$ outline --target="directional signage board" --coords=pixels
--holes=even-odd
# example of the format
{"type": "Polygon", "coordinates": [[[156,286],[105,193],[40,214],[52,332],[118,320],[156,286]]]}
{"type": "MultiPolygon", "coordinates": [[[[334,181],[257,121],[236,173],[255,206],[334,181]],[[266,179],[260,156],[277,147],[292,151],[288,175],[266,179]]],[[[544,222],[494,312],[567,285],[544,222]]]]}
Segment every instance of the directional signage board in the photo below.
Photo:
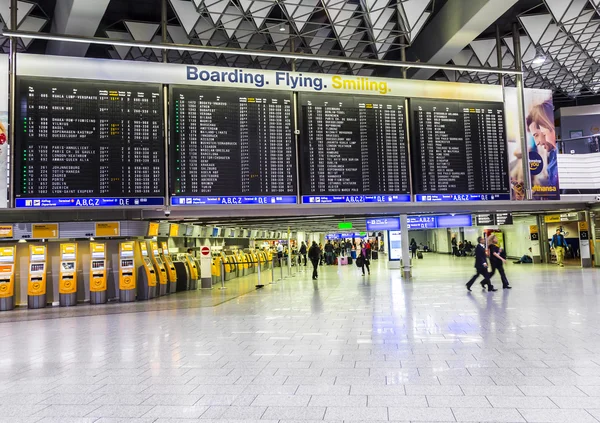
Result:
{"type": "Polygon", "coordinates": [[[366,225],[367,231],[397,230],[400,230],[400,219],[397,217],[379,217],[377,218],[370,218],[366,220],[366,225]]]}

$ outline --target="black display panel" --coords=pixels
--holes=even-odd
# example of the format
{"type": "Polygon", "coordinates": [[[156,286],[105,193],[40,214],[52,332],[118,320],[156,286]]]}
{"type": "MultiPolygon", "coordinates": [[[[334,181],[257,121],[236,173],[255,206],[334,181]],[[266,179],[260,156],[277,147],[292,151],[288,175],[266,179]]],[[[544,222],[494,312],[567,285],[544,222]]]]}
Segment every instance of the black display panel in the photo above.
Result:
{"type": "Polygon", "coordinates": [[[412,137],[411,146],[414,185],[416,194],[467,194],[472,197],[476,194],[495,194],[508,194],[510,190],[509,182],[504,110],[502,103],[488,102],[465,102],[455,101],[410,99],[412,137]]]}
{"type": "Polygon", "coordinates": [[[321,196],[318,202],[343,202],[346,196],[369,196],[366,201],[373,197],[373,202],[410,201],[410,191],[405,113],[405,98],[397,98],[299,93],[299,100],[301,129],[302,175],[302,192],[304,202],[314,202],[309,196],[321,196]],[[400,196],[390,197],[385,194],[403,194],[400,196]]]}
{"type": "Polygon", "coordinates": [[[255,90],[196,87],[172,87],[172,100],[171,185],[174,205],[213,204],[229,204],[224,199],[234,200],[236,204],[262,203],[263,199],[269,197],[268,203],[296,202],[296,152],[293,123],[293,98],[291,93],[262,90],[255,90]]]}
{"type": "MultiPolygon", "coordinates": [[[[47,206],[59,206],[64,204],[53,202],[51,198],[85,198],[98,205],[120,205],[114,202],[100,200],[107,198],[128,198],[126,206],[131,198],[164,197],[164,149],[162,100],[160,85],[152,86],[132,83],[20,78],[18,82],[16,148],[15,194],[17,198],[47,198],[47,206]]],[[[164,204],[163,198],[142,204],[164,204]]],[[[27,207],[32,206],[31,201],[27,201],[27,207]]]]}

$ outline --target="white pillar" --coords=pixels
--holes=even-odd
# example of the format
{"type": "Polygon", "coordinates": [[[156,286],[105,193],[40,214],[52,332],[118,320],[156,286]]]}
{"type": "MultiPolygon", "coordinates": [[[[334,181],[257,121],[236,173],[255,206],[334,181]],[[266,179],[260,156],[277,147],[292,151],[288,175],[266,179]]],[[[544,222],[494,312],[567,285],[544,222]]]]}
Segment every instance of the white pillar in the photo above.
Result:
{"type": "Polygon", "coordinates": [[[408,229],[408,222],[407,215],[400,215],[401,231],[402,254],[403,272],[403,277],[407,279],[411,278],[411,266],[410,249],[408,229]]]}
{"type": "Polygon", "coordinates": [[[578,222],[579,229],[580,249],[581,264],[583,268],[587,268],[592,267],[592,263],[590,243],[590,239],[589,212],[585,211],[586,220],[578,222]]]}

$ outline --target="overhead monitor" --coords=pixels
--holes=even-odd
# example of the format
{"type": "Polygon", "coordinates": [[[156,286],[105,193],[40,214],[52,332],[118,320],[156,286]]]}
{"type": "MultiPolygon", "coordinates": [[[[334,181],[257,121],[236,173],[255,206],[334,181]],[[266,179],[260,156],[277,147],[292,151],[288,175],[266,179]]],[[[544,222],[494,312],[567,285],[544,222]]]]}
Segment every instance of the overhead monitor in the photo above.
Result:
{"type": "Polygon", "coordinates": [[[381,203],[410,201],[409,173],[405,118],[405,99],[400,97],[378,97],[300,93],[299,99],[301,130],[301,178],[302,202],[311,204],[336,203],[381,203]]]}
{"type": "Polygon", "coordinates": [[[261,90],[174,86],[172,90],[171,117],[172,121],[171,166],[172,206],[181,206],[267,204],[293,204],[297,202],[296,172],[296,148],[294,138],[293,111],[293,98],[291,92],[265,91],[261,90]]]}
{"type": "Polygon", "coordinates": [[[133,83],[37,78],[19,78],[17,92],[17,127],[15,139],[15,187],[16,207],[23,208],[125,206],[146,206],[163,205],[165,192],[164,173],[165,169],[162,100],[160,85],[146,85],[133,83]]]}
{"type": "Polygon", "coordinates": [[[410,99],[411,130],[411,147],[414,185],[417,202],[497,200],[510,200],[510,192],[504,110],[503,103],[410,99]]]}

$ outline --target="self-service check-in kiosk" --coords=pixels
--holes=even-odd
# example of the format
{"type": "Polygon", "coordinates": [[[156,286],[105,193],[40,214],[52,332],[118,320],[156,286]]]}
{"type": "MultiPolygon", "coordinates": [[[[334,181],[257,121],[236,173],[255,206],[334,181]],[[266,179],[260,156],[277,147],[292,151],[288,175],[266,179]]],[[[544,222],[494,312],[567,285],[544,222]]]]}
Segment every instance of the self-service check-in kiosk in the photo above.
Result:
{"type": "Polygon", "coordinates": [[[177,254],[174,264],[177,274],[177,292],[182,291],[186,291],[190,289],[191,271],[183,254],[177,254]]]}
{"type": "Polygon", "coordinates": [[[73,243],[69,243],[60,245],[61,258],[59,276],[59,303],[61,307],[77,306],[77,244],[73,243]]]}
{"type": "Polygon", "coordinates": [[[189,290],[197,290],[199,276],[198,267],[196,261],[192,255],[188,253],[189,254],[185,254],[185,259],[187,263],[190,270],[190,279],[189,290]]]}
{"type": "Polygon", "coordinates": [[[136,283],[135,260],[134,254],[135,241],[120,242],[119,271],[119,298],[121,302],[131,302],[135,301],[137,287],[136,283]]]}
{"type": "Polygon", "coordinates": [[[28,308],[33,309],[37,309],[46,307],[47,277],[47,270],[48,266],[47,261],[47,247],[44,245],[30,245],[28,277],[28,308]]]}
{"type": "Polygon", "coordinates": [[[90,243],[90,304],[106,304],[108,299],[107,290],[108,288],[107,277],[106,245],[102,243],[90,243]]]}
{"type": "Polygon", "coordinates": [[[151,246],[151,258],[158,278],[157,295],[162,296],[167,294],[168,282],[168,278],[166,266],[160,255],[157,242],[152,241],[150,244],[151,246]]]}
{"type": "Polygon", "coordinates": [[[0,311],[4,311],[13,310],[15,306],[15,246],[5,247],[0,248],[0,311]]]}
{"type": "Polygon", "coordinates": [[[167,270],[167,274],[169,283],[168,289],[168,293],[175,293],[177,289],[177,272],[172,260],[169,254],[168,246],[167,242],[162,242],[161,246],[162,248],[162,258],[165,264],[167,270]]]}
{"type": "Polygon", "coordinates": [[[147,246],[145,241],[139,243],[141,262],[141,266],[138,267],[137,276],[137,283],[138,291],[137,300],[148,300],[157,297],[157,276],[148,252],[147,246]]]}

